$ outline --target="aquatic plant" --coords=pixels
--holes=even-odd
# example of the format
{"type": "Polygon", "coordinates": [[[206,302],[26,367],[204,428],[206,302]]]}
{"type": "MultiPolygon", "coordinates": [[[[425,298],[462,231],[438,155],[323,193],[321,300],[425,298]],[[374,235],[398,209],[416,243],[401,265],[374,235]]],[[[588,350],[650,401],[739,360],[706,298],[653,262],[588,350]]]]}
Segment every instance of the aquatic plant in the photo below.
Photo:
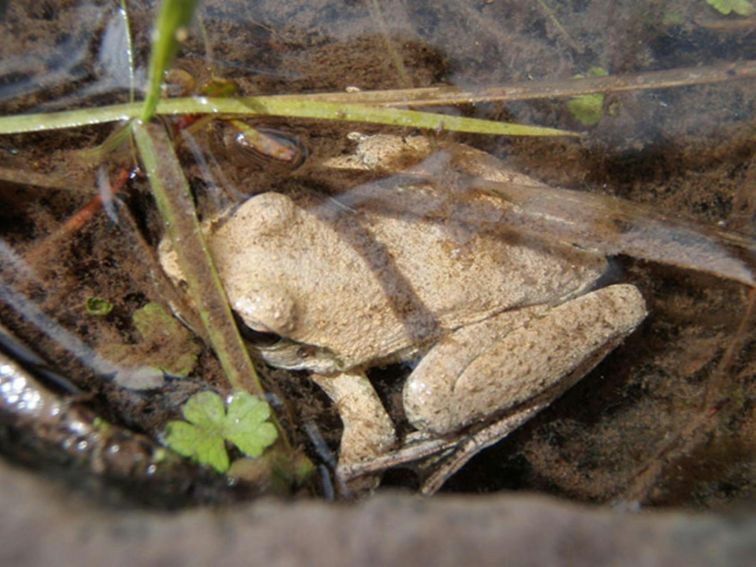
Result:
{"type": "Polygon", "coordinates": [[[209,390],[194,395],[183,405],[182,412],[186,421],[172,421],[168,423],[165,434],[166,444],[177,453],[211,467],[222,474],[229,469],[230,462],[226,448],[226,441],[230,442],[246,455],[252,457],[259,457],[278,437],[276,428],[269,420],[271,413],[268,402],[245,392],[237,392],[231,397],[227,409],[219,395],[209,390]]]}

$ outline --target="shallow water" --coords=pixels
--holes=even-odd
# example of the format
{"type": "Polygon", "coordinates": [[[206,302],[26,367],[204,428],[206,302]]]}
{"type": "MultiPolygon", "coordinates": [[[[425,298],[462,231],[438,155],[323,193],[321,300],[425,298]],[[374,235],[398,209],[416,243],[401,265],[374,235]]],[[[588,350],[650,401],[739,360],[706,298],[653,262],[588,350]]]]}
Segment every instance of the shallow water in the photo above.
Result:
{"type": "MultiPolygon", "coordinates": [[[[726,253],[753,268],[754,201],[753,80],[737,77],[756,53],[753,19],[721,16],[702,1],[646,2],[380,2],[323,2],[204,2],[205,38],[196,27],[176,64],[201,83],[213,74],[237,81],[243,94],[266,94],[455,86],[468,90],[519,84],[569,87],[570,78],[598,66],[619,77],[693,67],[708,69],[731,63],[733,80],[611,92],[601,99],[597,124],[585,127],[570,110],[568,97],[541,97],[440,108],[442,112],[583,131],[583,138],[536,139],[434,134],[438,149],[459,141],[493,154],[507,166],[551,185],[626,199],[671,218],[743,235],[744,246],[726,253]]],[[[639,287],[649,303],[650,317],[633,336],[557,402],[496,447],[478,457],[447,486],[448,490],[485,491],[505,488],[543,491],[584,501],[720,507],[752,498],[754,481],[753,344],[752,294],[745,285],[709,274],[625,256],[614,257],[606,281],[630,281],[639,287]]],[[[112,344],[127,345],[136,359],[158,349],[173,358],[186,351],[186,345],[149,342],[135,327],[131,315],[150,301],[181,303],[181,298],[160,275],[152,258],[162,230],[145,181],[134,178],[116,201],[73,230],[67,222],[131,161],[126,147],[99,164],[75,151],[100,143],[112,131],[109,126],[0,137],[0,230],[2,237],[0,319],[81,390],[94,393],[87,406],[102,418],[157,439],[188,396],[206,387],[225,388],[219,366],[206,348],[188,378],[165,380],[159,389],[144,391],[118,386],[112,344]],[[83,304],[91,297],[106,298],[114,307],[104,318],[88,314],[83,304]]],[[[8,4],[0,18],[0,102],[3,114],[93,106],[128,101],[130,80],[122,15],[106,2],[40,3],[31,6],[8,4]]],[[[388,182],[375,172],[350,175],[323,171],[311,165],[352,150],[349,131],[378,132],[383,128],[278,119],[263,122],[307,147],[309,158],[301,168],[263,167],[246,152],[227,146],[222,124],[198,131],[179,150],[201,214],[206,218],[248,195],[268,190],[295,192],[303,188],[341,195],[363,182],[371,192],[388,182]]],[[[266,369],[269,387],[285,402],[282,415],[294,439],[319,463],[324,450],[306,435],[304,424],[316,423],[333,452],[341,432],[335,411],[321,392],[304,377],[266,369]]],[[[137,87],[144,83],[151,9],[129,2],[137,87]]],[[[399,394],[406,368],[394,367],[371,374],[389,411],[405,430],[399,394]]],[[[412,474],[391,472],[386,484],[414,485],[412,474]]],[[[3,436],[4,451],[19,457],[11,435],[3,436]]],[[[644,258],[659,256],[654,248],[644,258]]]]}

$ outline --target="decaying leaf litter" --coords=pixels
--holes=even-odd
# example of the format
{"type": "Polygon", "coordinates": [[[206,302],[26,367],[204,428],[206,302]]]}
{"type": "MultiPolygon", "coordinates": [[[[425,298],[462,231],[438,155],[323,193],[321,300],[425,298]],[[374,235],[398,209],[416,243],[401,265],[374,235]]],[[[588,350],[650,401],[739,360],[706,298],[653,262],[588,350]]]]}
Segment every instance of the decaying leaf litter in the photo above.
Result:
{"type": "MultiPolygon", "coordinates": [[[[692,119],[693,112],[698,108],[702,112],[713,105],[713,101],[721,96],[721,91],[716,91],[716,87],[709,87],[690,95],[677,94],[673,91],[653,91],[653,95],[646,99],[630,96],[624,99],[620,98],[620,103],[617,115],[606,119],[604,123],[600,123],[595,130],[590,133],[593,139],[571,146],[568,142],[554,141],[537,143],[538,150],[532,153],[532,146],[536,142],[524,141],[505,141],[477,139],[474,142],[495,154],[508,155],[508,161],[518,166],[522,169],[533,172],[537,169],[540,177],[557,185],[566,185],[577,187],[588,185],[595,188],[606,184],[610,191],[623,196],[635,197],[638,201],[651,203],[655,206],[665,205],[667,210],[676,211],[681,208],[686,211],[688,215],[709,223],[719,222],[727,219],[728,209],[720,204],[730,202],[736,204],[741,208],[745,206],[745,211],[739,210],[733,211],[732,218],[741,220],[741,230],[750,228],[748,210],[752,211],[752,201],[750,204],[747,196],[741,188],[739,193],[738,188],[743,186],[737,182],[744,179],[752,178],[747,169],[744,174],[742,163],[752,157],[752,149],[749,145],[743,126],[739,126],[739,118],[734,110],[717,111],[719,119],[717,123],[717,128],[722,130],[721,139],[726,141],[712,149],[711,142],[702,135],[711,120],[704,113],[702,118],[697,121],[692,119]],[[664,119],[665,114],[660,109],[666,107],[648,103],[658,101],[659,96],[665,97],[663,101],[668,106],[679,110],[681,102],[689,103],[691,114],[687,115],[687,119],[680,120],[678,116],[664,119]],[[663,127],[668,127],[671,134],[680,136],[684,143],[679,142],[667,150],[662,150],[663,127]],[[715,184],[716,189],[711,192],[712,180],[721,178],[716,174],[723,171],[728,171],[730,187],[728,196],[727,190],[715,184]],[[649,116],[660,119],[655,123],[649,116]],[[632,166],[637,166],[634,171],[632,166]],[[650,123],[654,126],[649,128],[650,123]],[[547,160],[544,156],[551,158],[547,160]],[[645,107],[642,103],[647,103],[645,107]]],[[[677,357],[683,356],[684,345],[698,345],[702,341],[712,348],[699,350],[704,353],[708,352],[714,361],[721,357],[722,350],[718,345],[725,344],[727,335],[727,323],[729,316],[734,320],[740,320],[740,313],[744,299],[738,288],[707,277],[681,273],[677,271],[659,267],[649,266],[637,262],[625,261],[624,266],[628,275],[646,283],[644,290],[650,290],[654,293],[654,297],[659,297],[656,312],[668,315],[668,319],[655,322],[651,321],[648,325],[657,325],[651,327],[651,337],[660,330],[667,334],[663,342],[657,333],[656,339],[659,344],[655,347],[662,352],[669,341],[681,344],[677,357]],[[703,310],[703,314],[710,314],[702,319],[714,325],[717,330],[712,336],[710,330],[700,328],[701,322],[694,319],[692,327],[688,324],[684,329],[685,315],[703,300],[708,308],[703,310]],[[718,308],[718,302],[724,302],[726,309],[718,308]],[[668,294],[666,302],[664,292],[668,294]],[[686,294],[681,290],[687,290],[686,294]],[[677,341],[671,340],[677,337],[677,341]]],[[[608,435],[604,429],[610,429],[608,424],[598,432],[594,431],[595,437],[584,437],[580,435],[569,435],[568,441],[564,441],[547,451],[540,450],[536,452],[514,449],[510,457],[498,462],[511,463],[510,470],[518,474],[501,475],[502,482],[518,482],[518,479],[540,479],[540,486],[537,481],[534,486],[547,488],[558,493],[571,494],[578,497],[600,500],[605,499],[609,496],[617,496],[617,487],[621,487],[625,481],[620,475],[615,479],[605,479],[597,483],[591,482],[591,478],[596,476],[595,470],[603,471],[601,467],[589,462],[587,467],[585,460],[586,456],[585,447],[591,448],[596,460],[600,463],[607,463],[601,459],[601,448],[611,446],[606,442],[599,442],[601,434],[608,435]],[[558,454],[560,450],[569,455],[571,450],[577,453],[579,458],[567,460],[563,458],[556,461],[550,461],[541,455],[558,454]],[[570,479],[571,484],[567,483],[563,485],[550,483],[548,478],[559,478],[570,479]],[[555,462],[561,464],[554,469],[560,473],[555,476],[544,474],[544,470],[548,470],[555,462]],[[523,469],[518,463],[527,462],[529,468],[523,469]],[[578,463],[571,468],[563,462],[578,463]],[[534,472],[528,472],[532,467],[536,467],[534,472]],[[523,455],[531,457],[529,462],[523,455]]],[[[277,47],[285,55],[281,57],[283,69],[293,69],[300,72],[305,65],[307,48],[313,51],[314,69],[318,66],[318,57],[331,56],[324,59],[337,65],[355,65],[355,59],[367,69],[374,71],[375,51],[371,52],[364,43],[360,45],[365,53],[360,54],[359,50],[350,49],[350,38],[342,39],[340,44],[338,36],[324,39],[317,36],[310,39],[310,45],[305,46],[295,43],[287,46],[286,41],[292,42],[298,20],[306,30],[307,15],[300,13],[292,21],[289,27],[273,28],[277,33],[269,33],[267,46],[277,47]],[[291,50],[287,53],[286,46],[291,50]],[[284,46],[279,45],[283,42],[284,46]]],[[[446,60],[437,54],[429,53],[427,45],[440,45],[435,41],[429,41],[426,46],[409,44],[410,48],[405,48],[405,44],[400,44],[401,49],[407,49],[408,53],[402,55],[415,65],[420,67],[414,77],[424,77],[428,84],[432,84],[437,77],[461,75],[458,59],[464,59],[464,54],[470,55],[474,61],[476,49],[483,51],[487,49],[492,50],[503,49],[503,40],[508,39],[510,43],[520,37],[515,33],[509,38],[504,38],[498,30],[488,30],[483,35],[486,39],[481,47],[467,46],[458,46],[459,40],[450,41],[449,45],[457,44],[458,50],[452,55],[446,55],[446,60]],[[419,64],[412,57],[419,57],[425,66],[419,64]]],[[[651,372],[647,372],[642,379],[639,375],[634,381],[632,368],[628,370],[621,366],[621,370],[612,374],[608,381],[622,392],[636,391],[636,395],[640,395],[637,389],[643,392],[644,388],[656,393],[658,399],[651,395],[650,400],[662,405],[670,403],[670,399],[694,399],[694,394],[690,391],[676,392],[671,394],[654,388],[660,386],[648,377],[655,376],[660,380],[674,369],[675,365],[670,362],[664,362],[664,358],[657,353],[658,358],[662,361],[653,366],[651,372]]],[[[626,394],[614,397],[608,394],[615,393],[611,386],[605,386],[606,378],[598,384],[609,390],[604,396],[597,396],[605,402],[607,397],[615,404],[619,403],[619,409],[610,407],[602,409],[592,406],[594,411],[593,417],[587,419],[588,423],[601,417],[607,418],[607,414],[623,423],[623,419],[630,421],[638,428],[642,429],[645,417],[653,414],[649,409],[645,408],[649,412],[640,411],[640,415],[630,416],[629,411],[622,403],[629,404],[626,394]]],[[[318,135],[313,144],[313,126],[289,126],[296,133],[301,135],[312,148],[311,153],[317,156],[317,151],[324,151],[318,143],[327,139],[330,144],[327,150],[336,153],[340,150],[339,145],[345,146],[344,137],[336,127],[317,125],[317,131],[318,135]]],[[[498,75],[506,80],[501,82],[510,82],[527,77],[526,73],[533,71],[535,62],[539,61],[538,53],[544,54],[543,48],[538,46],[538,42],[528,37],[524,42],[534,48],[532,53],[528,54],[526,49],[518,50],[513,58],[518,58],[527,64],[518,70],[495,68],[493,76],[498,75]]],[[[101,236],[107,237],[112,243],[114,236],[108,226],[97,228],[99,220],[93,223],[95,229],[104,231],[97,236],[77,235],[75,239],[84,240],[85,247],[94,250],[95,255],[89,259],[89,271],[83,271],[83,275],[94,273],[98,276],[91,280],[107,280],[104,289],[110,290],[112,285],[109,279],[96,272],[105,268],[106,273],[108,263],[95,261],[101,253],[93,243],[102,241],[101,236]]],[[[133,291],[128,289],[124,282],[119,282],[122,292],[118,293],[109,293],[107,297],[119,297],[121,305],[116,302],[115,317],[121,329],[129,329],[129,314],[145,303],[144,291],[141,297],[133,295],[133,291]]],[[[250,186],[254,183],[262,184],[269,181],[265,179],[265,173],[258,171],[250,171],[251,167],[247,164],[238,165],[216,158],[223,166],[216,169],[228,179],[237,182],[237,189],[240,185],[239,180],[245,180],[250,186]]],[[[119,410],[109,409],[119,415],[130,415],[130,408],[137,407],[152,407],[152,413],[159,404],[160,398],[186,398],[187,394],[186,388],[202,388],[199,381],[190,387],[187,382],[179,386],[178,393],[174,392],[172,396],[159,396],[151,400],[121,401],[119,410]]],[[[308,90],[314,88],[342,88],[346,85],[337,85],[339,79],[334,72],[330,75],[326,73],[319,77],[314,76],[301,75],[293,81],[295,88],[308,90]]],[[[556,106],[539,103],[530,106],[517,106],[513,109],[507,109],[523,121],[536,116],[553,116],[556,106]]],[[[572,414],[572,420],[559,419],[561,414],[557,413],[557,419],[550,422],[552,428],[562,426],[563,429],[556,431],[561,435],[556,435],[557,440],[566,430],[574,433],[578,427],[577,432],[581,431],[579,427],[586,419],[579,416],[583,415],[578,410],[578,414],[572,414]]],[[[74,324],[74,328],[80,328],[86,326],[76,320],[80,318],[81,303],[74,307],[72,297],[70,303],[57,307],[63,313],[69,313],[68,317],[60,317],[61,320],[70,324],[74,324]]],[[[53,212],[58,206],[59,220],[65,218],[72,208],[70,202],[70,195],[53,195],[45,197],[53,203],[53,212]]],[[[624,54],[626,61],[615,60],[609,67],[613,74],[618,74],[615,69],[629,68],[635,70],[644,68],[639,61],[633,61],[632,57],[639,57],[636,53],[624,54]]],[[[46,217],[50,213],[38,207],[34,214],[25,216],[27,225],[24,229],[28,231],[30,226],[38,226],[44,232],[46,217]]],[[[639,451],[632,449],[632,440],[626,440],[629,446],[628,450],[631,454],[627,461],[621,463],[624,467],[614,463],[614,469],[624,470],[629,474],[633,474],[631,464],[643,463],[643,459],[638,456],[639,451]]],[[[537,15],[530,14],[523,9],[508,12],[512,20],[523,25],[538,19],[537,15]]],[[[276,75],[263,75],[254,80],[256,88],[250,88],[247,92],[260,92],[260,87],[271,86],[270,83],[285,82],[281,79],[277,79],[276,75]]],[[[374,84],[365,86],[387,87],[392,88],[396,86],[393,78],[391,69],[386,69],[385,79],[382,79],[380,74],[370,73],[370,81],[386,80],[385,84],[374,84]]],[[[565,24],[574,23],[577,15],[571,17],[561,14],[560,21],[565,29],[574,30],[587,25],[585,21],[573,27],[565,24]]],[[[445,10],[447,15],[453,15],[456,9],[470,15],[470,8],[456,6],[449,4],[438,10],[443,14],[445,10]]],[[[269,17],[271,22],[278,22],[277,17],[283,19],[287,8],[281,8],[281,13],[274,12],[268,12],[262,7],[261,15],[269,17]]],[[[71,275],[66,272],[73,269],[74,263],[67,269],[62,267],[54,267],[50,270],[63,275],[62,281],[71,281],[71,275]]],[[[638,348],[640,352],[650,349],[652,354],[658,352],[649,346],[656,344],[653,340],[649,343],[640,342],[640,346],[628,345],[627,349],[638,348]]],[[[555,72],[546,68],[556,63],[566,66],[566,61],[560,58],[555,61],[546,62],[543,57],[539,60],[544,64],[542,73],[555,72]]],[[[442,37],[446,29],[452,25],[443,18],[437,24],[434,31],[442,37]]],[[[707,369],[707,363],[699,361],[701,365],[693,369],[682,369],[686,371],[693,371],[698,380],[705,381],[703,376],[697,375],[707,369]]],[[[621,18],[627,18],[632,24],[633,7],[617,8],[621,18]]],[[[81,133],[69,133],[61,138],[70,141],[75,141],[79,138],[79,143],[86,145],[81,133]]],[[[235,21],[220,19],[219,29],[227,30],[236,26],[235,21]]],[[[148,208],[145,197],[137,195],[133,199],[136,203],[136,208],[148,208]]],[[[347,14],[342,16],[353,25],[358,28],[360,19],[353,14],[347,14]]],[[[200,186],[197,194],[199,200],[214,198],[200,186]]],[[[117,274],[116,266],[112,266],[114,262],[114,256],[111,250],[105,257],[111,265],[110,271],[117,274]]],[[[748,351],[742,351],[734,357],[739,358],[747,364],[742,370],[747,372],[748,351]]],[[[529,431],[538,431],[538,422],[546,417],[538,419],[535,424],[527,427],[521,435],[527,435],[529,431]]],[[[422,17],[412,13],[408,13],[408,22],[423,22],[422,17]]],[[[74,282],[80,277],[77,276],[62,293],[71,293],[77,286],[74,282]]],[[[287,179],[280,179],[273,182],[283,188],[293,182],[287,179]]],[[[649,29],[641,26],[647,37],[653,37],[654,31],[653,26],[649,25],[649,29]]],[[[495,107],[490,107],[478,111],[484,113],[489,112],[495,114],[502,110],[495,107]]],[[[686,26],[692,30],[690,34],[695,34],[694,24],[689,19],[682,28],[686,32],[686,26]]],[[[574,124],[569,123],[569,116],[564,113],[564,121],[559,125],[575,128],[574,124]]],[[[28,203],[31,199],[28,195],[34,188],[19,191],[28,203]]],[[[725,94],[729,88],[739,92],[736,82],[723,87],[725,94]]],[[[90,379],[90,385],[99,390],[104,387],[94,379],[90,379]]],[[[308,393],[301,393],[301,378],[294,385],[299,393],[293,394],[301,396],[308,393]]],[[[643,447],[644,439],[639,432],[634,442],[638,443],[639,447],[643,447]]],[[[655,62],[666,62],[662,53],[657,51],[655,62]]],[[[424,38],[423,32],[412,31],[412,38],[424,38]]],[[[619,360],[626,360],[621,352],[604,364],[611,365],[613,359],[620,356],[619,360]]],[[[160,418],[156,418],[152,431],[159,431],[160,418]]],[[[310,23],[317,20],[317,8],[312,8],[313,13],[309,15],[313,18],[310,23]]],[[[494,479],[489,476],[483,485],[495,485],[494,479]]],[[[571,68],[569,73],[563,75],[571,76],[582,69],[571,68]]],[[[25,149],[29,141],[20,140],[19,147],[25,149]]],[[[187,169],[190,173],[198,171],[196,166],[189,165],[187,169]]],[[[265,29],[256,27],[256,34],[265,35],[265,29]]],[[[71,250],[70,254],[79,256],[81,248],[71,250]]],[[[700,63],[688,59],[680,62],[684,64],[700,63]]],[[[201,358],[200,364],[208,365],[212,362],[201,358]]],[[[251,49],[247,46],[239,46],[240,52],[251,49]]],[[[699,56],[703,57],[707,54],[703,48],[699,51],[699,56]]],[[[271,55],[267,54],[267,59],[263,56],[260,61],[270,61],[271,55]]],[[[475,76],[475,65],[469,72],[471,77],[475,76]]],[[[18,195],[19,189],[11,184],[11,189],[18,195]]],[[[138,18],[138,10],[131,12],[133,18],[138,18]]],[[[547,41],[550,36],[548,29],[543,36],[547,41]]],[[[357,71],[354,77],[365,77],[368,73],[362,75],[357,71]]],[[[389,400],[392,394],[390,387],[386,393],[389,400]]],[[[478,63],[479,69],[485,59],[481,57],[478,63]]],[[[147,281],[153,280],[154,276],[145,275],[147,281]]],[[[98,333],[100,335],[114,332],[106,330],[98,333]]],[[[222,9],[215,7],[216,14],[222,13],[222,9]]],[[[569,393],[564,400],[568,400],[574,393],[569,393]]],[[[118,398],[117,394],[110,393],[111,398],[118,398]]],[[[672,360],[676,360],[672,354],[666,354],[672,360]]],[[[723,103],[719,102],[715,108],[719,109],[723,103]]],[[[721,41],[725,43],[734,39],[730,38],[721,41]]],[[[92,140],[93,133],[85,134],[92,140]]],[[[450,34],[445,38],[450,40],[454,37],[450,34]]],[[[111,407],[118,408],[120,403],[116,403],[111,407]]],[[[598,38],[597,43],[608,40],[598,38]]],[[[607,475],[614,470],[608,467],[607,475]]],[[[532,121],[545,123],[542,119],[532,121]]],[[[558,407],[550,411],[555,412],[559,411],[558,407]]],[[[129,237],[126,241],[131,241],[135,237],[129,237]]],[[[314,391],[310,391],[310,395],[317,395],[314,391]]],[[[648,402],[648,399],[641,397],[642,401],[648,402]]],[[[670,427],[674,430],[674,419],[670,427]]],[[[144,31],[137,30],[137,36],[144,31]]],[[[492,8],[504,10],[506,7],[492,8]]],[[[596,386],[596,378],[591,385],[596,386]]],[[[147,418],[145,423],[149,423],[151,418],[147,418]]],[[[212,377],[212,371],[206,375],[212,377]]],[[[172,408],[177,406],[174,400],[172,408]]],[[[743,377],[748,374],[740,372],[743,377]]],[[[154,217],[152,221],[154,228],[155,222],[154,217]]],[[[738,429],[733,426],[732,432],[738,429]]],[[[690,58],[691,54],[686,54],[686,57],[690,58]]],[[[82,277],[82,281],[86,281],[86,277],[82,277]]],[[[584,388],[580,384],[577,389],[584,388]]],[[[368,25],[363,20],[362,25],[368,25]]],[[[23,225],[20,231],[23,235],[23,225]]],[[[202,185],[207,186],[206,180],[202,185]]],[[[134,247],[133,241],[129,246],[134,247]]],[[[657,360],[652,356],[650,360],[657,360]]],[[[300,412],[313,410],[299,410],[300,412]]],[[[648,437],[644,440],[648,444],[648,437]]],[[[87,327],[95,324],[89,323],[87,327]]],[[[337,436],[338,431],[332,435],[337,436]]],[[[259,51],[264,54],[264,49],[259,51]]],[[[612,104],[610,99],[607,104],[612,104]]],[[[55,303],[51,298],[50,303],[55,303]]],[[[89,336],[85,331],[84,336],[89,336]]],[[[688,385],[694,390],[693,385],[688,385]]],[[[56,145],[48,141],[48,144],[56,145]]],[[[114,291],[119,292],[117,287],[114,291]]],[[[64,364],[72,365],[70,362],[64,364]]],[[[635,25],[640,26],[636,21],[635,25]]],[[[282,88],[276,91],[281,92],[282,88]]],[[[91,225],[88,230],[92,229],[91,225]]],[[[119,330],[116,335],[120,334],[119,330]]]]}

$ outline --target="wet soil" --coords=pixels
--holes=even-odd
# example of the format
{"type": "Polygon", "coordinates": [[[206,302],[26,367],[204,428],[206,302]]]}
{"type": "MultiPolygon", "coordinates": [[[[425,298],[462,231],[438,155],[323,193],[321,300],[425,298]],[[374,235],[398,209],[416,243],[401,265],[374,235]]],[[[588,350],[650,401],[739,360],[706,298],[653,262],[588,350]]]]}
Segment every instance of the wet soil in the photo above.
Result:
{"type": "MultiPolygon", "coordinates": [[[[753,500],[756,481],[756,395],[752,293],[739,283],[618,256],[606,281],[629,281],[641,288],[651,315],[639,330],[567,394],[506,440],[476,458],[446,486],[449,491],[531,490],[592,502],[722,508],[753,500]]],[[[700,2],[562,1],[546,12],[535,2],[382,2],[377,13],[370,2],[243,2],[205,1],[206,42],[193,33],[176,64],[201,82],[214,73],[238,82],[242,93],[261,94],[420,87],[447,84],[468,88],[542,79],[567,78],[598,65],[615,75],[747,59],[756,53],[754,28],[711,25],[723,19],[700,2]]],[[[161,274],[153,252],[163,233],[147,185],[139,176],[128,181],[112,210],[98,212],[73,232],[61,227],[97,193],[97,176],[113,178],[130,163],[129,149],[113,154],[102,167],[77,151],[101,143],[113,129],[109,126],[0,137],[0,235],[16,256],[28,262],[31,274],[2,256],[2,284],[27,299],[23,301],[95,350],[113,342],[139,346],[140,338],[130,317],[147,302],[181,303],[161,274]],[[89,297],[105,297],[114,307],[106,317],[88,315],[83,305],[89,297]]],[[[756,210],[752,80],[628,93],[605,96],[602,119],[579,139],[508,139],[436,134],[489,151],[510,166],[554,185],[618,196],[676,216],[754,236],[756,210]]],[[[7,4],[0,15],[0,36],[14,40],[0,42],[0,106],[2,114],[80,107],[128,100],[128,74],[106,48],[118,20],[109,2],[43,2],[32,5],[7,4]]],[[[149,392],[123,389],[99,372],[89,356],[76,356],[29,322],[29,313],[3,295],[1,321],[86,392],[92,409],[110,421],[157,438],[188,397],[208,386],[226,389],[216,357],[205,347],[192,374],[149,392]]],[[[256,192],[302,188],[341,191],[345,180],[314,177],[307,164],[294,172],[263,167],[222,143],[222,124],[196,133],[198,151],[184,144],[179,150],[202,217],[209,218],[222,206],[256,192]]],[[[324,455],[305,432],[304,424],[315,424],[333,453],[340,435],[338,415],[322,393],[303,376],[259,366],[269,387],[284,404],[279,409],[295,441],[318,463],[324,455]]],[[[442,111],[571,129],[583,129],[561,100],[483,104],[442,111]]],[[[386,131],[375,127],[269,120],[263,123],[303,142],[313,163],[349,150],[346,133],[386,131]]],[[[128,2],[138,69],[146,67],[151,6],[128,2]]],[[[393,368],[370,375],[393,414],[401,419],[398,395],[406,368],[393,368]]],[[[389,483],[413,487],[412,475],[391,474],[389,483]]]]}

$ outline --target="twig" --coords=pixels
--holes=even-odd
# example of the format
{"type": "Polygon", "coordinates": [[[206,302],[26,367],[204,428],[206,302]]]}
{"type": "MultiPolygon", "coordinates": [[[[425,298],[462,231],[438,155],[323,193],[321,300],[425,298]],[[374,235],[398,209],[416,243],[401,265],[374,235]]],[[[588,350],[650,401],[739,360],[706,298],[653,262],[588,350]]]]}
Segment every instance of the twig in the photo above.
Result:
{"type": "Polygon", "coordinates": [[[369,5],[369,11],[380,32],[388,55],[397,73],[402,85],[408,88],[412,86],[412,80],[404,64],[403,58],[396,48],[395,43],[390,37],[387,24],[380,6],[377,0],[370,0],[369,5]]]}
{"type": "Polygon", "coordinates": [[[594,93],[612,93],[630,91],[674,88],[693,85],[710,84],[738,80],[756,79],[756,60],[746,61],[707,66],[599,77],[588,77],[580,79],[565,79],[516,83],[499,87],[486,88],[476,91],[463,91],[451,86],[349,93],[327,93],[307,95],[308,99],[335,102],[351,102],[391,107],[398,106],[430,106],[468,104],[483,102],[531,100],[554,98],[562,98],[594,93]]]}
{"type": "Polygon", "coordinates": [[[583,46],[572,37],[562,25],[552,10],[544,0],[537,0],[537,3],[543,13],[551,22],[562,38],[568,46],[577,52],[582,54],[585,50],[583,46]]]}
{"type": "Polygon", "coordinates": [[[90,199],[86,204],[70,217],[52,234],[25,254],[25,258],[30,265],[37,265],[50,253],[55,251],[60,243],[73,237],[101,208],[104,202],[103,198],[107,198],[122,190],[128,180],[130,173],[129,169],[123,168],[119,173],[109,191],[109,195],[105,195],[101,192],[90,199]]]}

